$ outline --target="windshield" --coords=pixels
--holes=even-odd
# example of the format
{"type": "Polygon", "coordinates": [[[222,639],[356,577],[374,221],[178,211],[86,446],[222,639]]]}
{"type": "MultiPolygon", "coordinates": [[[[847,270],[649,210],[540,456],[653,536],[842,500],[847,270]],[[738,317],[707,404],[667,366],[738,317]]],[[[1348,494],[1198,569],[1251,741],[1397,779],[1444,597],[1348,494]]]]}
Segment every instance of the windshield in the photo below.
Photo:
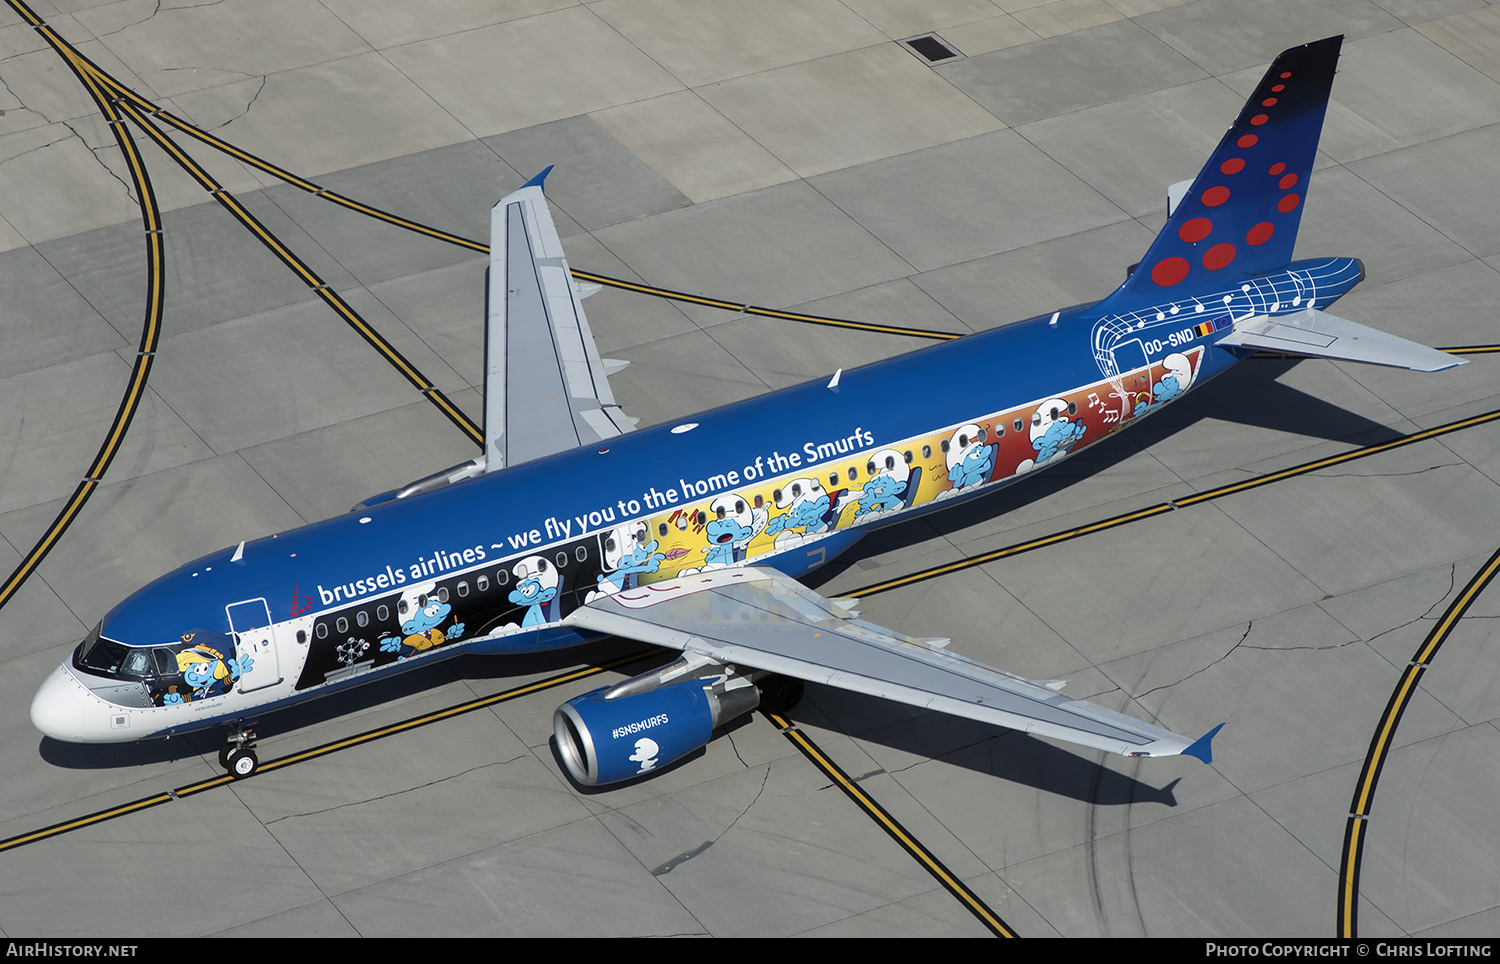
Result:
{"type": "Polygon", "coordinates": [[[131,647],[100,636],[102,623],[86,637],[75,651],[73,661],[74,668],[91,675],[127,682],[139,682],[145,684],[155,706],[186,702],[227,693],[239,678],[240,670],[232,637],[210,630],[199,629],[184,634],[181,639],[169,644],[145,647],[131,647]]]}
{"type": "Polygon", "coordinates": [[[128,647],[100,636],[102,621],[86,636],[74,653],[73,665],[77,668],[97,675],[112,676],[117,675],[123,662],[130,651],[128,647]]]}

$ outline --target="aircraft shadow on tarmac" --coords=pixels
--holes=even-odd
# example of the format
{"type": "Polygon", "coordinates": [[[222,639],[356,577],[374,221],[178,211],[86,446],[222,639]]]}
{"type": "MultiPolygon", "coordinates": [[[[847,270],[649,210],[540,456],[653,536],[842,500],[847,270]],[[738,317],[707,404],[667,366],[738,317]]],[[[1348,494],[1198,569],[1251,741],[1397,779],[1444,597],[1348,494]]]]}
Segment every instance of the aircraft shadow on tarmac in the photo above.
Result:
{"type": "Polygon", "coordinates": [[[1012,485],[928,517],[899,522],[866,535],[856,547],[803,579],[815,589],[874,555],[892,552],[930,537],[932,531],[955,532],[1057,494],[1098,475],[1144,450],[1206,419],[1246,425],[1302,437],[1365,446],[1401,439],[1402,433],[1276,380],[1298,364],[1299,360],[1269,359],[1233,368],[1196,392],[1190,404],[1168,407],[1129,429],[1085,450],[1058,467],[1022,479],[1012,485]]]}

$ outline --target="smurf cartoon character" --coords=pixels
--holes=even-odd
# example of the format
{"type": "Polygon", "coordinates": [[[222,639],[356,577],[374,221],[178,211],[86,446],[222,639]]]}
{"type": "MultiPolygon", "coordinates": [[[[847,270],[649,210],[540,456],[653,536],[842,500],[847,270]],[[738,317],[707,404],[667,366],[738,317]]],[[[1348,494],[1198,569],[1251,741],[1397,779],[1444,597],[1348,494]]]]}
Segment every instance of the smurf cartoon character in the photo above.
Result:
{"type": "Polygon", "coordinates": [[[783,514],[771,519],[766,528],[767,533],[777,536],[776,543],[778,548],[798,539],[797,529],[804,535],[826,532],[829,527],[826,517],[831,506],[831,501],[827,492],[817,480],[803,477],[792,480],[773,493],[777,508],[785,510],[783,514]]]}
{"type": "MultiPolygon", "coordinates": [[[[253,667],[253,660],[248,657],[237,659],[233,654],[232,644],[227,637],[219,636],[222,641],[201,639],[197,644],[176,653],[175,659],[185,685],[180,687],[174,685],[160,695],[160,705],[172,705],[211,698],[230,692],[243,673],[253,667]]],[[[206,637],[207,633],[200,631],[195,636],[206,637]]]]}
{"type": "Polygon", "coordinates": [[[397,608],[404,637],[386,636],[380,640],[381,652],[397,652],[399,660],[419,654],[462,635],[465,625],[457,622],[445,632],[437,628],[452,608],[432,594],[437,583],[431,581],[408,588],[401,596],[397,608]]]}
{"type": "Polygon", "coordinates": [[[650,538],[650,531],[645,523],[638,521],[621,525],[600,535],[601,557],[605,572],[597,577],[599,590],[588,593],[589,601],[601,595],[608,595],[636,585],[635,575],[641,573],[656,573],[666,555],[657,551],[659,542],[650,538]]]}
{"type": "Polygon", "coordinates": [[[706,556],[704,568],[718,568],[744,560],[749,543],[768,527],[768,510],[763,507],[753,508],[743,496],[733,494],[718,497],[710,505],[705,530],[709,545],[702,550],[706,556]]]}
{"type": "Polygon", "coordinates": [[[1036,458],[1023,461],[1017,468],[1017,475],[1026,472],[1056,456],[1070,454],[1076,444],[1086,432],[1086,426],[1079,422],[1071,422],[1068,403],[1060,399],[1050,399],[1042,404],[1032,416],[1030,430],[1031,445],[1037,453],[1036,458]]]}
{"type": "Polygon", "coordinates": [[[953,492],[962,491],[970,489],[987,481],[994,468],[998,444],[986,444],[986,432],[976,423],[969,423],[959,428],[948,443],[946,462],[953,492]]]}
{"type": "Polygon", "coordinates": [[[876,453],[865,466],[869,476],[862,489],[850,491],[842,502],[857,500],[855,515],[856,522],[864,518],[897,510],[905,506],[902,496],[906,493],[911,477],[911,470],[902,453],[887,448],[876,453]]]}
{"type": "Polygon", "coordinates": [[[511,603],[528,607],[521,623],[523,629],[555,620],[558,616],[556,602],[560,586],[560,575],[556,567],[540,556],[530,556],[520,561],[512,568],[512,573],[518,580],[516,588],[509,593],[508,598],[511,603]]]}
{"type": "Polygon", "coordinates": [[[1145,415],[1156,410],[1185,393],[1192,384],[1193,372],[1189,359],[1183,353],[1173,353],[1164,358],[1163,365],[1166,371],[1161,379],[1154,384],[1151,402],[1138,407],[1136,415],[1145,415]]]}
{"type": "Polygon", "coordinates": [[[645,773],[654,770],[658,761],[657,758],[660,752],[659,745],[653,740],[649,738],[641,738],[635,742],[635,751],[628,759],[633,762],[640,763],[639,773],[645,773]]]}

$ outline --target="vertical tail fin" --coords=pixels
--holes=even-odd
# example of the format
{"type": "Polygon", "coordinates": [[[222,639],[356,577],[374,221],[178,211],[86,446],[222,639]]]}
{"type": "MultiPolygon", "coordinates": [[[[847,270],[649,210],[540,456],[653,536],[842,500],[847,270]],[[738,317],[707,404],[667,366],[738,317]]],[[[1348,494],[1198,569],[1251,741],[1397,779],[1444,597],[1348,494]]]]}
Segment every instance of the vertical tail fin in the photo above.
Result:
{"type": "Polygon", "coordinates": [[[1128,291],[1154,299],[1172,292],[1282,269],[1290,262],[1343,37],[1336,36],[1285,51],[1275,60],[1137,268],[1116,294],[1128,291]]]}

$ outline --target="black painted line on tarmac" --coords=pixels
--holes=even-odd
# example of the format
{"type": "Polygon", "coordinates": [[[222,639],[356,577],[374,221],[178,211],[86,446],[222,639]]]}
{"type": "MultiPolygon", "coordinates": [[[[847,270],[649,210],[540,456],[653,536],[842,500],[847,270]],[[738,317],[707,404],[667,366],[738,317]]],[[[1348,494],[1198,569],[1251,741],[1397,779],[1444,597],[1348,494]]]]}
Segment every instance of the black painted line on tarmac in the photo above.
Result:
{"type": "MultiPolygon", "coordinates": [[[[149,176],[127,127],[112,122],[120,118],[100,89],[67,52],[67,48],[49,29],[38,25],[37,30],[57,50],[92,97],[112,131],[130,170],[142,216],[147,252],[147,294],[141,337],[126,389],[113,420],[90,467],[52,523],[0,588],[0,608],[4,607],[55,546],[97,488],[119,450],[145,392],[160,335],[165,295],[165,257],[159,210],[149,176]]],[[[37,25],[41,22],[23,6],[17,11],[37,25]]],[[[18,0],[7,0],[15,7],[18,0]]]]}
{"type": "MultiPolygon", "coordinates": [[[[154,104],[122,84],[82,55],[76,54],[96,76],[122,99],[131,102],[145,114],[161,121],[219,151],[314,196],[400,228],[479,253],[489,253],[488,244],[460,236],[361,202],[326,188],[227,142],[154,104]]],[[[761,307],[661,288],[576,269],[571,272],[575,279],[662,298],[764,317],[858,330],[938,340],[955,340],[960,334],[935,330],[869,323],[761,307]]]]}
{"type": "Polygon", "coordinates": [[[1210,501],[1325,468],[1356,460],[1500,419],[1500,408],[1403,436],[1394,440],[1351,450],[1341,454],[1313,460],[1299,465],[1150,506],[992,551],[981,553],[914,573],[843,592],[841,596],[857,598],[872,595],[1078,538],[1165,513],[1210,501]]]}
{"type": "Polygon", "coordinates": [[[475,423],[465,415],[398,350],[377,331],[308,265],[272,233],[230,192],[225,189],[204,169],[142,113],[137,105],[121,100],[120,104],[126,115],[220,204],[402,375],[411,384],[434,404],[447,418],[479,444],[483,444],[483,433],[475,423]]]}
{"type": "MultiPolygon", "coordinates": [[[[6,0],[60,52],[99,105],[131,165],[147,226],[148,258],[156,266],[148,298],[147,321],[130,389],[89,473],[48,532],[0,590],[1,607],[69,525],[113,458],[139,402],[159,334],[162,289],[160,237],[159,217],[147,175],[122,122],[78,63],[87,63],[87,72],[177,129],[308,192],[399,227],[483,253],[487,246],[361,203],[318,186],[206,133],[134,94],[65,44],[18,0],[6,0]]],[[[1358,880],[1366,819],[1390,740],[1420,677],[1459,619],[1500,570],[1499,549],[1447,612],[1400,679],[1372,742],[1351,807],[1339,893],[1341,937],[1354,937],[1357,923],[1358,880]]],[[[849,595],[869,595],[1124,524],[1493,420],[1498,411],[1387,442],[1202,493],[857,590],[849,595]]],[[[940,340],[960,337],[953,333],[864,323],[764,308],[663,289],[588,272],[573,271],[579,280],[719,309],[795,321],[940,340]]],[[[876,820],[998,935],[1014,936],[996,916],[955,890],[943,867],[930,864],[903,837],[901,827],[880,809],[876,820]]],[[[333,292],[236,202],[225,207],[318,293],[333,292]]],[[[394,350],[334,295],[330,305],[425,393],[442,395],[394,350]]],[[[110,811],[130,812],[229,781],[224,777],[110,811]]],[[[192,174],[194,166],[179,152],[168,147],[144,117],[126,112],[192,174]]],[[[843,776],[834,781],[866,811],[878,806],[843,776]]],[[[821,768],[833,765],[801,735],[788,737],[821,768]]],[[[1500,345],[1468,345],[1442,349],[1456,355],[1500,353],[1500,345]]],[[[471,422],[449,406],[444,413],[479,442],[483,440],[471,422]]],[[[270,769],[322,754],[310,751],[261,768],[270,769]]],[[[228,192],[214,186],[209,192],[223,203],[228,192]]],[[[356,743],[351,740],[328,745],[327,753],[356,743]]],[[[375,733],[370,739],[411,728],[402,726],[375,733]]],[[[97,822],[86,819],[58,826],[72,828],[97,822]]],[[[431,722],[465,710],[438,713],[431,722]]],[[[1254,357],[1289,357],[1262,353],[1254,357]]],[[[12,843],[0,841],[0,851],[12,843]]]]}
{"type": "Polygon", "coordinates": [[[995,936],[1004,937],[1018,936],[991,908],[900,823],[812,742],[796,725],[781,715],[762,709],[763,715],[781,730],[786,737],[803,755],[917,862],[995,936]]]}
{"type": "Polygon", "coordinates": [[[1420,679],[1461,618],[1500,572],[1500,550],[1497,550],[1471,579],[1434,626],[1401,674],[1374,733],[1351,801],[1340,865],[1337,930],[1340,938],[1357,938],[1359,885],[1362,857],[1376,788],[1401,718],[1415,693],[1420,679]]]}
{"type": "MultiPolygon", "coordinates": [[[[488,244],[466,238],[358,201],[319,185],[225,141],[156,105],[125,86],[86,58],[74,53],[95,75],[122,98],[132,101],[144,111],[209,146],[310,194],[397,227],[479,253],[489,253],[488,244]]],[[[964,336],[959,333],[892,325],[884,325],[768,308],[662,288],[573,268],[574,279],[669,300],[701,305],[727,311],[796,322],[934,340],[953,340],[964,336]]],[[[1500,353],[1500,345],[1474,345],[1440,349],[1454,355],[1500,353]]],[[[1263,352],[1251,356],[1258,358],[1284,358],[1315,357],[1263,352]]]]}
{"type": "MultiPolygon", "coordinates": [[[[385,738],[582,679],[639,659],[650,652],[643,649],[600,664],[569,672],[381,727],[262,763],[251,780],[270,771],[281,769],[385,738]]],[[[238,782],[226,774],[189,784],[12,837],[0,841],[1,852],[49,839],[115,819],[149,808],[238,782]]]]}
{"type": "MultiPolygon", "coordinates": [[[[132,101],[150,116],[158,118],[180,131],[225,154],[315,196],[400,228],[479,253],[489,253],[488,244],[466,238],[358,201],[319,185],[221,139],[162,108],[122,84],[87,58],[74,51],[74,55],[121,98],[132,101]]],[[[696,304],[733,312],[804,323],[935,340],[953,340],[964,336],[959,333],[892,325],[884,325],[755,306],[735,301],[696,295],[575,269],[571,272],[576,279],[669,300],[696,304]]],[[[1500,353],[1500,345],[1477,345],[1440,349],[1453,354],[1500,353]]],[[[1256,353],[1256,358],[1295,358],[1300,356],[1277,353],[1256,353]]],[[[17,7],[20,0],[6,0],[17,7]]]]}

